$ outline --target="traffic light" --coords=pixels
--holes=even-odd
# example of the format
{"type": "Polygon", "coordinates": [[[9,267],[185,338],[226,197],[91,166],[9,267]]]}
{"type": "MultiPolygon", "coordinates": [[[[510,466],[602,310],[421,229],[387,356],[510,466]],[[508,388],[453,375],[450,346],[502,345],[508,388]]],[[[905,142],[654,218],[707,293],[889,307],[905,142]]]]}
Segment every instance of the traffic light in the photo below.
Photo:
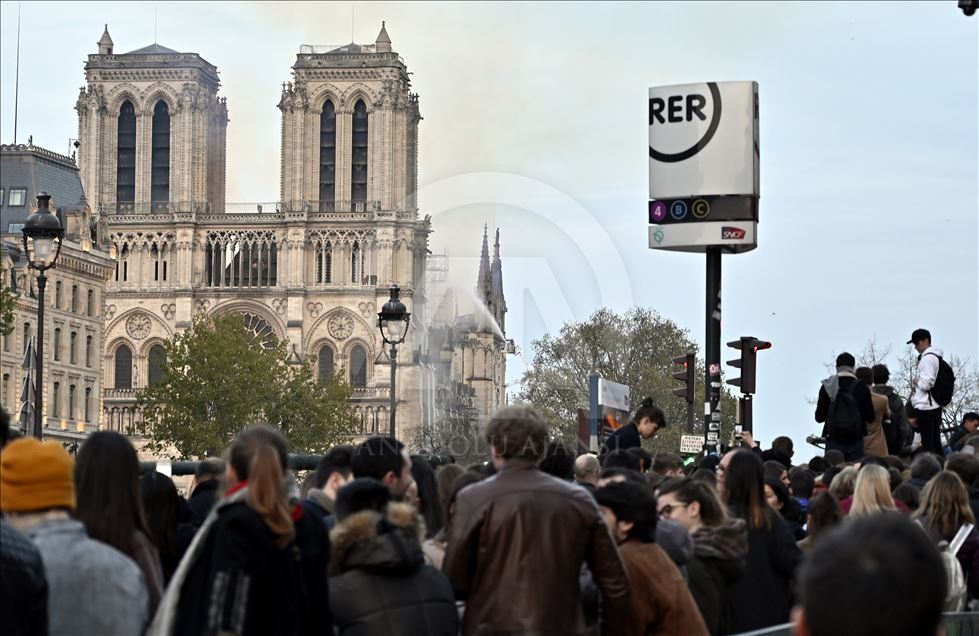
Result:
{"type": "Polygon", "coordinates": [[[756,390],[756,355],[759,350],[767,349],[772,346],[770,342],[765,342],[749,336],[743,336],[739,340],[727,343],[727,346],[740,350],[740,359],[727,361],[727,364],[741,369],[741,377],[727,381],[727,384],[739,387],[742,394],[754,394],[756,390]]]}
{"type": "Polygon", "coordinates": [[[672,374],[673,378],[679,380],[684,386],[672,390],[674,394],[683,398],[690,404],[694,403],[695,399],[695,373],[696,369],[695,360],[695,354],[691,352],[681,356],[672,358],[675,365],[684,365],[684,370],[672,374]]]}

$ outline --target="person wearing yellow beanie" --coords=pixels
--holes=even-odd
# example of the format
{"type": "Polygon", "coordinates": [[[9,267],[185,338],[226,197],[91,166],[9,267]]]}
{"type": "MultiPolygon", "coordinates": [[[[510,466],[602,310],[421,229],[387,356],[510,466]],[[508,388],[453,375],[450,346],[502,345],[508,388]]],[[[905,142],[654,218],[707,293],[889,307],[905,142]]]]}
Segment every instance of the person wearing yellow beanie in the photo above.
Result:
{"type": "Polygon", "coordinates": [[[22,438],[10,443],[0,455],[0,511],[16,513],[56,509],[73,510],[75,506],[75,493],[73,476],[74,462],[60,443],[49,441],[45,442],[32,438],[22,438]]]}
{"type": "Polygon", "coordinates": [[[51,634],[96,634],[141,635],[148,622],[148,591],[142,573],[134,561],[114,548],[88,537],[84,524],[68,515],[75,506],[74,462],[58,442],[43,442],[33,438],[23,438],[11,442],[0,451],[0,507],[7,522],[33,542],[40,554],[48,584],[48,628],[51,634]]]}

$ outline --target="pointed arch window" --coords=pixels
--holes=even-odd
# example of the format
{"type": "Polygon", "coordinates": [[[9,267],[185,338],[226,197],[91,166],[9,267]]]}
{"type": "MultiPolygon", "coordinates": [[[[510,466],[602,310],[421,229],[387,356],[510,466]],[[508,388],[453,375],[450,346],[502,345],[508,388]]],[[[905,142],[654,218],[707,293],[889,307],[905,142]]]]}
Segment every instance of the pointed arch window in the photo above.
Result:
{"type": "Polygon", "coordinates": [[[161,99],[155,105],[152,123],[151,180],[151,201],[155,203],[169,201],[170,161],[170,116],[167,103],[161,99]]]}
{"type": "Polygon", "coordinates": [[[319,198],[321,211],[334,211],[335,192],[336,154],[336,114],[334,104],[328,100],[324,103],[320,119],[320,157],[319,198]]]}
{"type": "Polygon", "coordinates": [[[332,247],[331,242],[318,242],[315,253],[315,278],[317,284],[332,283],[332,266],[333,262],[332,247]]]}
{"type": "Polygon", "coordinates": [[[149,350],[148,361],[148,386],[152,387],[160,382],[165,378],[166,352],[164,347],[160,345],[155,345],[149,350]]]}
{"type": "Polygon", "coordinates": [[[357,284],[361,274],[362,274],[362,253],[358,242],[354,242],[351,251],[351,283],[357,284]]]}
{"type": "Polygon", "coordinates": [[[367,357],[365,348],[360,345],[355,345],[350,353],[350,383],[353,388],[364,388],[367,384],[367,357]]]}
{"type": "Polygon", "coordinates": [[[368,115],[366,106],[363,100],[358,100],[355,104],[352,121],[352,157],[351,198],[352,202],[366,202],[367,198],[368,168],[368,115]]]}
{"type": "Polygon", "coordinates": [[[318,356],[318,375],[320,383],[327,383],[332,377],[334,373],[334,354],[332,348],[327,345],[321,347],[318,356]]]}
{"type": "Polygon", "coordinates": [[[136,121],[135,108],[131,102],[127,100],[121,105],[118,117],[117,144],[117,186],[116,199],[118,203],[133,203],[135,199],[136,138],[136,121]]]}
{"type": "Polygon", "coordinates": [[[116,349],[114,362],[115,374],[115,388],[120,389],[132,389],[132,351],[127,345],[123,344],[116,349]]]}

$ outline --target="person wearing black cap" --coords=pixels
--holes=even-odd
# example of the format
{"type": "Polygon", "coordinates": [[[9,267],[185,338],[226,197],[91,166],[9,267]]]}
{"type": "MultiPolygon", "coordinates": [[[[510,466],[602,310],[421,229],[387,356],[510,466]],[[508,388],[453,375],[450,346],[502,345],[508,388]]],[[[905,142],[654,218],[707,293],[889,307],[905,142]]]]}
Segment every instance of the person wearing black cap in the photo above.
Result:
{"type": "Polygon", "coordinates": [[[916,424],[921,437],[923,450],[942,456],[943,452],[940,437],[940,431],[942,416],[941,405],[932,398],[931,392],[938,376],[940,362],[943,352],[932,345],[930,332],[925,329],[914,329],[908,344],[913,344],[919,355],[917,369],[914,384],[915,388],[911,399],[912,405],[917,413],[916,424]]]}

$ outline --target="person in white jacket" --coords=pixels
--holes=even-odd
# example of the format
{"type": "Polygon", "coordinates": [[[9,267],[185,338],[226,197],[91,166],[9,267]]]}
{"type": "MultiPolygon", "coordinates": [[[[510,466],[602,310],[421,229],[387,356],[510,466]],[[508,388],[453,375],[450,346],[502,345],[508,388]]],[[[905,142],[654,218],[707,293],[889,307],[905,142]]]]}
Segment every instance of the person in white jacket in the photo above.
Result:
{"type": "Polygon", "coordinates": [[[939,455],[943,455],[940,433],[942,414],[941,406],[932,397],[930,393],[936,381],[939,369],[939,359],[943,354],[941,350],[932,346],[930,331],[916,328],[907,344],[913,344],[919,355],[916,375],[914,379],[914,392],[911,398],[912,405],[917,413],[917,428],[921,436],[922,446],[926,451],[939,455]]]}

